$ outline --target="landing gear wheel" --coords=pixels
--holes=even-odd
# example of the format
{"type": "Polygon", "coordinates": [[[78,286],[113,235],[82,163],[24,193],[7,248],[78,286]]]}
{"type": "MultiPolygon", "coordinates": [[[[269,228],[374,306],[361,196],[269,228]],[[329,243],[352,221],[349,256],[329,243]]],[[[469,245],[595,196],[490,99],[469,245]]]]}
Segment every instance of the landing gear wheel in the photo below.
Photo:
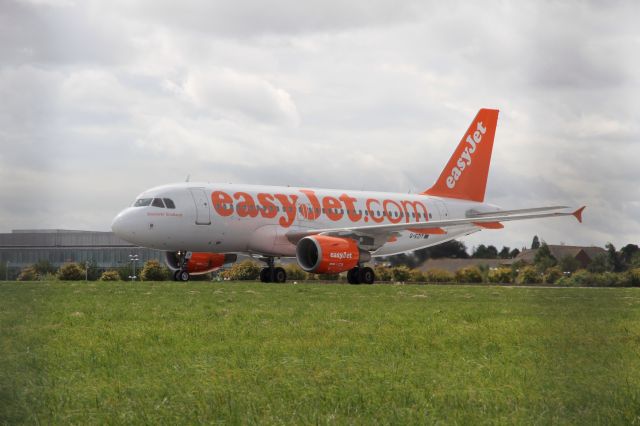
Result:
{"type": "Polygon", "coordinates": [[[180,270],[178,270],[173,273],[173,280],[176,281],[180,281],[179,274],[180,274],[180,270]]]}
{"type": "Polygon", "coordinates": [[[268,283],[272,281],[271,280],[270,268],[262,268],[260,272],[260,281],[264,283],[268,283]]]}
{"type": "Polygon", "coordinates": [[[181,281],[185,282],[189,281],[190,275],[188,272],[189,271],[178,271],[178,272],[177,276],[179,281],[181,281]]]}
{"type": "Polygon", "coordinates": [[[286,272],[283,268],[279,267],[275,267],[273,271],[273,282],[280,283],[285,283],[286,281],[287,275],[286,277],[286,272]]]}
{"type": "Polygon", "coordinates": [[[373,284],[375,280],[375,275],[373,269],[369,267],[362,267],[364,268],[359,268],[358,276],[359,282],[366,284],[373,284]]]}
{"type": "Polygon", "coordinates": [[[359,276],[360,268],[356,267],[354,267],[347,272],[347,280],[349,284],[360,284],[360,280],[359,276]]]}

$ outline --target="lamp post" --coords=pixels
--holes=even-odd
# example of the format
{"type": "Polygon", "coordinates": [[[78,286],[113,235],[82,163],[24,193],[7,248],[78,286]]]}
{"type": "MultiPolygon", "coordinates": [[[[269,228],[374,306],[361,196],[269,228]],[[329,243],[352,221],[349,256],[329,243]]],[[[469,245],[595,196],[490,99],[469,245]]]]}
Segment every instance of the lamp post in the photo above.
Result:
{"type": "Polygon", "coordinates": [[[129,256],[129,260],[131,261],[132,265],[132,275],[129,276],[129,277],[133,282],[137,278],[136,273],[136,263],[139,259],[139,257],[136,253],[135,255],[131,254],[129,256]]]}

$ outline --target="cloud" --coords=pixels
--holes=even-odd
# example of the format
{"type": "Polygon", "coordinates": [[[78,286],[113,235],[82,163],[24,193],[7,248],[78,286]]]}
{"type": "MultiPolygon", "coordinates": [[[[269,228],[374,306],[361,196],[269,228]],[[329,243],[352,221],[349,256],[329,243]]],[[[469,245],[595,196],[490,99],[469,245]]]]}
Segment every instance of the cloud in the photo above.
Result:
{"type": "Polygon", "coordinates": [[[189,73],[181,89],[187,99],[198,107],[219,116],[230,114],[234,116],[239,115],[244,118],[248,118],[260,123],[269,123],[289,125],[297,125],[299,121],[298,111],[289,93],[281,88],[276,87],[265,79],[258,76],[240,73],[230,69],[208,69],[189,73]]]}
{"type": "Polygon", "coordinates": [[[7,1],[0,8],[0,161],[4,204],[0,210],[0,221],[6,228],[47,226],[107,229],[114,213],[147,187],[183,179],[189,173],[194,180],[418,192],[432,185],[478,108],[487,106],[501,109],[487,199],[506,208],[561,204],[588,205],[583,226],[561,220],[508,225],[503,232],[479,232],[467,241],[521,246],[538,233],[549,242],[619,244],[640,240],[636,159],[640,154],[639,47],[640,34],[634,21],[640,10],[636,2],[619,1],[602,6],[597,2],[465,2],[317,1],[233,2],[189,0],[185,2],[153,1],[7,1]]]}

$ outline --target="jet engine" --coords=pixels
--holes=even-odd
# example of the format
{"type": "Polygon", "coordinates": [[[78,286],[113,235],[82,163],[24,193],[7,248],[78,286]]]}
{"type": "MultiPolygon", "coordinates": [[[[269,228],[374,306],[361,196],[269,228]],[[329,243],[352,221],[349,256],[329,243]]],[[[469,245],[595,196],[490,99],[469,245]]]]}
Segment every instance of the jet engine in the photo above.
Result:
{"type": "MultiPolygon", "coordinates": [[[[200,252],[193,252],[187,261],[186,266],[186,270],[192,275],[198,275],[211,272],[226,264],[235,262],[237,259],[237,254],[224,254],[200,252]]],[[[178,257],[176,252],[166,252],[166,262],[169,268],[174,271],[180,269],[178,257]]]]}
{"type": "Polygon", "coordinates": [[[296,254],[297,262],[303,270],[313,273],[338,273],[350,270],[359,264],[367,261],[371,258],[370,253],[359,248],[357,242],[352,239],[319,235],[302,238],[297,244],[296,249],[296,254]]]}

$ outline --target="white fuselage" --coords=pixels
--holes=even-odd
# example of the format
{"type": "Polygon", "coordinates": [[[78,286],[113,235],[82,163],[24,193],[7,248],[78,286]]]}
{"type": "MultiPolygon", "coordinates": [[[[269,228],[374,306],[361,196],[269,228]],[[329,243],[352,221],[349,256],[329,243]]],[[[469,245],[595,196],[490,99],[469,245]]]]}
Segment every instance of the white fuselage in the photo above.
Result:
{"type": "MultiPolygon", "coordinates": [[[[124,239],[137,245],[170,251],[186,250],[197,252],[244,253],[278,257],[295,257],[295,244],[290,235],[300,231],[331,229],[386,224],[418,223],[467,217],[470,212],[483,212],[498,211],[496,207],[489,204],[417,194],[409,194],[249,185],[194,183],[188,182],[152,188],[139,195],[138,200],[170,199],[176,207],[145,205],[129,207],[118,214],[111,225],[114,232],[124,239]]],[[[361,247],[370,251],[375,256],[384,256],[411,251],[475,232],[481,229],[472,223],[448,228],[446,234],[435,235],[409,229],[400,231],[390,237],[386,233],[359,241],[361,247]]]]}

